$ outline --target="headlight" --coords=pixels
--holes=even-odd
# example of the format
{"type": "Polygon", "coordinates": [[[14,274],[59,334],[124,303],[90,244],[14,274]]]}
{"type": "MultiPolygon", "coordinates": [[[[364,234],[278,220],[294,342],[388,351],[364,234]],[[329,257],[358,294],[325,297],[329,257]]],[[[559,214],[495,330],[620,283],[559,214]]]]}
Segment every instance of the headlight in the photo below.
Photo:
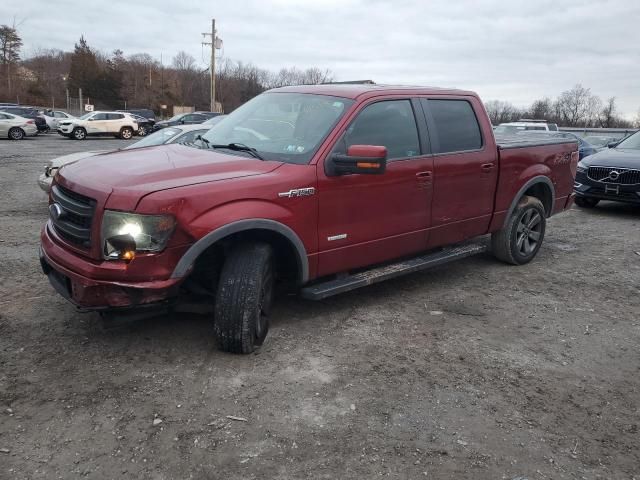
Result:
{"type": "Polygon", "coordinates": [[[584,173],[586,173],[587,169],[587,168],[580,160],[577,165],[577,172],[584,173]]]}
{"type": "Polygon", "coordinates": [[[170,215],[143,215],[124,212],[105,210],[102,223],[102,236],[103,254],[106,259],[119,259],[130,260],[134,258],[136,252],[159,252],[164,249],[175,227],[175,218],[170,215]]]}
{"type": "Polygon", "coordinates": [[[59,169],[59,167],[46,167],[45,170],[45,176],[48,177],[54,177],[57,173],[59,169]]]}

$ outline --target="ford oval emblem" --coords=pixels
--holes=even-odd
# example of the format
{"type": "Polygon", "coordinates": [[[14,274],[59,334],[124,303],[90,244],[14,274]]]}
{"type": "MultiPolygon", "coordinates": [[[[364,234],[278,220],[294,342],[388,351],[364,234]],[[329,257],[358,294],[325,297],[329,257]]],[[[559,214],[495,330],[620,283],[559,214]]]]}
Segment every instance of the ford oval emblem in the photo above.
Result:
{"type": "Polygon", "coordinates": [[[60,204],[56,203],[52,203],[49,207],[50,215],[51,217],[54,221],[59,219],[63,216],[64,212],[64,211],[60,204]]]}

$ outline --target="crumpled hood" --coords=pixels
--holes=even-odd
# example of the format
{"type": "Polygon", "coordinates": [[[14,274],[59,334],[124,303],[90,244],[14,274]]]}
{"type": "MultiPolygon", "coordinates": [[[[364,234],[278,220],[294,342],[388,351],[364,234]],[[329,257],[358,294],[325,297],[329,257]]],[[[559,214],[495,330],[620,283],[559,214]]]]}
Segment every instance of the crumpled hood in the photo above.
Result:
{"type": "Polygon", "coordinates": [[[281,166],[281,162],[259,160],[254,158],[222,153],[221,151],[202,150],[180,145],[166,145],[160,146],[118,151],[87,158],[80,162],[70,164],[59,171],[59,182],[74,191],[104,201],[110,195],[119,195],[129,197],[136,202],[142,197],[153,192],[201,183],[211,182],[267,173],[281,166]]]}
{"type": "Polygon", "coordinates": [[[584,158],[581,162],[587,167],[592,166],[613,167],[637,169],[640,169],[640,150],[624,149],[612,148],[610,149],[606,149],[584,158]]]}

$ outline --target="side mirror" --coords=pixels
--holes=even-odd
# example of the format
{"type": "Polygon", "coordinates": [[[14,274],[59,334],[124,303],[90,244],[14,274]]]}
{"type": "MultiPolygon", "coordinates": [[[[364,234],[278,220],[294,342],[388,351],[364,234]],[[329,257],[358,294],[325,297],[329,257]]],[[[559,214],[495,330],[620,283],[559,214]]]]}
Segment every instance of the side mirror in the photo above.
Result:
{"type": "Polygon", "coordinates": [[[615,148],[618,144],[620,142],[614,141],[616,142],[609,142],[607,145],[608,148],[615,148]]]}
{"type": "Polygon", "coordinates": [[[362,145],[352,145],[347,150],[347,154],[334,154],[328,158],[326,166],[326,174],[329,176],[336,176],[348,174],[382,174],[386,171],[387,155],[387,148],[384,146],[362,145]]]}
{"type": "Polygon", "coordinates": [[[94,118],[92,117],[93,118],[89,118],[88,121],[94,121],[94,118]]]}

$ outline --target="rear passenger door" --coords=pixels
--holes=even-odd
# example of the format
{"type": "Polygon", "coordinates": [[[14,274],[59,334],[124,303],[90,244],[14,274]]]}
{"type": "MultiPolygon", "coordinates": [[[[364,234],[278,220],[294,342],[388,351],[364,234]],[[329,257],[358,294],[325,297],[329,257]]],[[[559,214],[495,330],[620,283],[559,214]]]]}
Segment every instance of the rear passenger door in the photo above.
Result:
{"type": "Polygon", "coordinates": [[[448,244],[486,233],[493,213],[495,192],[499,168],[493,143],[483,137],[482,130],[475,111],[481,111],[479,105],[473,106],[478,100],[472,97],[464,98],[422,98],[421,103],[426,117],[434,158],[434,176],[432,214],[432,228],[429,239],[429,247],[448,244]]]}
{"type": "Polygon", "coordinates": [[[121,127],[124,119],[125,115],[121,113],[109,113],[105,115],[107,115],[106,128],[106,133],[119,133],[121,127]]]}
{"type": "Polygon", "coordinates": [[[376,145],[388,147],[387,170],[381,175],[357,174],[327,177],[323,162],[319,162],[317,171],[319,204],[318,233],[318,274],[322,276],[381,262],[421,251],[426,248],[427,232],[430,220],[432,162],[426,137],[424,117],[420,117],[420,104],[410,99],[392,99],[372,102],[361,108],[334,146],[332,153],[345,153],[350,145],[376,145]]]}

